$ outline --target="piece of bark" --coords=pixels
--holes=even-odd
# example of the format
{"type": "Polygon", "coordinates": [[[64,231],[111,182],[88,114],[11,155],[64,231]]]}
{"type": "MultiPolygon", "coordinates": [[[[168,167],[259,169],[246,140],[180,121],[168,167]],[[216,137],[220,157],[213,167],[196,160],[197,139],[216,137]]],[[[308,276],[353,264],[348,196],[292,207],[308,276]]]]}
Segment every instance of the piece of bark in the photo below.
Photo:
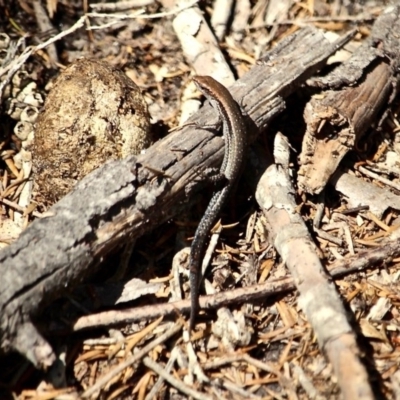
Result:
{"type": "Polygon", "coordinates": [[[221,83],[228,86],[234,82],[234,76],[219,46],[215,36],[198,6],[194,6],[184,10],[177,15],[173,22],[173,26],[181,45],[185,57],[197,73],[200,71],[204,75],[211,75],[221,83]]]}
{"type": "MultiPolygon", "coordinates": [[[[94,272],[96,266],[107,253],[124,242],[128,236],[132,240],[172,217],[187,205],[192,193],[201,187],[202,171],[221,162],[223,157],[223,141],[220,137],[201,127],[210,125],[217,115],[213,108],[208,104],[185,125],[150,147],[144,155],[106,163],[103,167],[92,172],[76,185],[73,191],[51,208],[45,218],[34,221],[30,227],[23,232],[18,240],[0,253],[0,308],[2,317],[0,323],[0,345],[3,350],[16,349],[27,356],[36,367],[48,366],[55,357],[46,347],[43,353],[32,352],[32,341],[45,342],[39,332],[21,330],[22,323],[30,323],[31,319],[45,304],[69,290],[86,276],[94,272]]],[[[347,41],[347,37],[336,43],[328,43],[320,30],[305,28],[285,40],[273,50],[268,62],[254,67],[231,88],[232,95],[239,100],[247,116],[250,138],[258,135],[285,106],[284,98],[292,93],[323,64],[336,49],[347,41]]]]}
{"type": "Polygon", "coordinates": [[[226,1],[228,0],[215,0],[211,20],[211,25],[213,28],[215,35],[219,41],[222,41],[226,34],[226,33],[231,15],[235,7],[235,2],[232,0],[226,1]]]}
{"type": "MultiPolygon", "coordinates": [[[[42,33],[51,31],[55,29],[52,23],[51,24],[50,18],[53,18],[53,15],[48,16],[41,1],[39,0],[34,0],[32,3],[33,8],[36,20],[39,28],[42,33]]],[[[52,66],[56,66],[59,61],[56,47],[54,43],[47,47],[47,52],[49,56],[52,66]]]]}
{"type": "Polygon", "coordinates": [[[357,344],[357,338],[348,321],[345,309],[330,276],[326,272],[319,258],[316,247],[303,220],[296,210],[298,206],[295,200],[295,190],[290,178],[289,167],[289,145],[279,132],[276,137],[274,153],[277,163],[270,166],[259,181],[256,193],[256,199],[266,218],[269,237],[289,270],[299,292],[298,304],[302,308],[315,332],[320,348],[325,351],[332,365],[340,386],[344,400],[357,398],[374,399],[367,372],[361,360],[361,352],[357,344]]]}
{"type": "Polygon", "coordinates": [[[245,36],[248,29],[248,22],[252,17],[252,8],[250,0],[235,0],[235,12],[232,23],[231,28],[232,35],[229,35],[233,37],[239,41],[239,38],[243,38],[245,36]]]}
{"type": "Polygon", "coordinates": [[[311,78],[306,82],[310,86],[318,87],[326,89],[339,89],[346,86],[355,86],[363,77],[368,67],[375,61],[379,62],[384,58],[395,67],[397,63],[399,44],[399,39],[397,34],[399,25],[399,6],[392,6],[385,9],[381,15],[375,20],[370,36],[358,47],[349,60],[339,66],[325,76],[311,78]]]}
{"type": "Polygon", "coordinates": [[[380,219],[381,219],[385,211],[389,208],[400,210],[400,197],[389,190],[388,188],[384,187],[383,188],[366,181],[359,177],[344,172],[338,171],[332,178],[330,181],[337,191],[343,194],[347,200],[348,206],[350,208],[366,205],[369,206],[369,210],[380,219]]]}
{"type": "Polygon", "coordinates": [[[397,33],[400,29],[400,6],[388,8],[377,20],[371,32],[371,36],[353,55],[350,59],[325,79],[321,78],[312,80],[314,85],[327,85],[341,90],[329,90],[324,93],[320,93],[307,104],[304,115],[307,125],[300,157],[301,166],[298,180],[299,186],[309,193],[317,194],[321,192],[343,158],[354,146],[360,138],[380,115],[382,122],[384,111],[397,93],[400,84],[398,71],[400,62],[400,38],[397,33]]]}

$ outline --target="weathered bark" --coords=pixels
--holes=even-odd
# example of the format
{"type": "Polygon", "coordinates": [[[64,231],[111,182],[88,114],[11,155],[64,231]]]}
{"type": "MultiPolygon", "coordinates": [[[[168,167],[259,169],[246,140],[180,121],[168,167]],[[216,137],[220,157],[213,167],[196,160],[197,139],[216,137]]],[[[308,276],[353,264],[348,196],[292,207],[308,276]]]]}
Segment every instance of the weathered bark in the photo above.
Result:
{"type": "MultiPolygon", "coordinates": [[[[94,268],[108,252],[125,241],[129,234],[130,239],[136,238],[172,217],[188,203],[194,190],[198,190],[202,183],[200,172],[221,162],[223,155],[223,142],[220,137],[201,127],[215,121],[217,117],[210,105],[206,105],[200,112],[193,116],[187,125],[172,133],[154,145],[143,155],[109,163],[85,177],[72,192],[51,208],[46,218],[35,221],[14,243],[0,253],[0,308],[1,312],[0,345],[5,351],[13,347],[26,356],[38,367],[48,366],[54,361],[54,355],[51,348],[36,329],[30,320],[45,304],[70,289],[86,276],[94,272],[94,268]]],[[[248,120],[249,134],[253,139],[278,114],[285,108],[284,99],[324,64],[327,58],[347,41],[347,37],[334,44],[329,44],[319,30],[306,28],[289,37],[270,53],[267,62],[256,66],[231,88],[231,92],[243,108],[248,120]]]]}
{"type": "Polygon", "coordinates": [[[299,292],[298,304],[302,309],[311,325],[317,338],[320,348],[324,350],[332,364],[334,373],[338,380],[344,399],[362,398],[366,400],[375,398],[368,379],[368,374],[364,365],[361,361],[362,353],[357,344],[357,337],[350,324],[344,305],[330,276],[326,271],[321,261],[316,247],[304,221],[301,216],[296,210],[298,206],[295,199],[295,189],[290,175],[289,162],[290,155],[289,145],[283,135],[278,133],[275,140],[275,164],[269,166],[259,181],[256,193],[256,199],[264,215],[270,239],[289,271],[299,292]]]}
{"type": "Polygon", "coordinates": [[[400,7],[398,6],[382,14],[377,20],[372,30],[371,35],[357,50],[350,59],[325,77],[312,79],[308,82],[314,86],[335,88],[319,94],[307,104],[305,111],[305,118],[307,127],[300,159],[302,165],[299,171],[299,185],[309,193],[320,193],[337,168],[342,159],[355,145],[360,138],[375,121],[379,122],[385,114],[384,112],[397,93],[399,88],[400,40],[398,33],[400,29],[400,7]]]}

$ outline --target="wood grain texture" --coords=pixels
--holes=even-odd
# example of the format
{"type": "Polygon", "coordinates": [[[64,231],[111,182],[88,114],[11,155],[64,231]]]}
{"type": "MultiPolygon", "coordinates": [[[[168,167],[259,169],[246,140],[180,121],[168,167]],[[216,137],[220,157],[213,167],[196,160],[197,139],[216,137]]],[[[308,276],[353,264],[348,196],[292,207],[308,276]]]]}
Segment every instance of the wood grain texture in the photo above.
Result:
{"type": "MultiPolygon", "coordinates": [[[[54,357],[47,344],[30,321],[43,306],[72,288],[86,276],[93,273],[103,257],[117,246],[121,246],[129,234],[131,239],[136,238],[171,218],[190,203],[193,193],[205,185],[200,171],[221,164],[223,156],[223,140],[214,133],[201,128],[217,118],[215,111],[207,103],[189,122],[193,122],[165,137],[147,150],[146,154],[108,163],[88,175],[65,197],[50,209],[47,217],[36,221],[22,234],[18,240],[0,253],[0,308],[2,316],[0,328],[0,346],[4,350],[16,349],[28,357],[37,368],[51,364],[54,357]]],[[[245,110],[250,142],[285,108],[284,98],[294,92],[301,84],[321,67],[329,56],[349,39],[345,38],[339,43],[329,44],[320,30],[306,27],[285,40],[267,55],[264,62],[254,67],[229,90],[245,110]]]]}
{"type": "Polygon", "coordinates": [[[321,92],[307,104],[304,113],[307,126],[300,156],[299,184],[306,192],[316,194],[320,193],[334,173],[345,155],[355,146],[357,142],[372,126],[379,128],[380,123],[384,120],[389,106],[397,94],[400,86],[400,76],[399,72],[400,58],[400,39],[398,33],[400,29],[400,6],[390,8],[378,18],[372,29],[370,37],[359,47],[349,59],[326,76],[311,79],[307,82],[316,87],[326,89],[321,92]]]}

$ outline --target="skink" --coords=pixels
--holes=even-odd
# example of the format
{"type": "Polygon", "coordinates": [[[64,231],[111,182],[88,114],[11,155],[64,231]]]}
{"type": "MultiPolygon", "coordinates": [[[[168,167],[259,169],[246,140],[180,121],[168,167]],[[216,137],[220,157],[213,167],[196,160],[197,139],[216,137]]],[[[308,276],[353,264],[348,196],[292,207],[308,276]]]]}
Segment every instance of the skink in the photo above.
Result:
{"type": "Polygon", "coordinates": [[[199,306],[198,300],[199,294],[199,280],[201,272],[201,267],[206,241],[209,233],[214,224],[219,213],[230,191],[239,175],[243,161],[246,142],[246,128],[240,107],[237,104],[228,90],[221,84],[209,76],[196,76],[192,79],[198,88],[210,102],[213,107],[217,110],[222,121],[223,127],[223,134],[225,141],[225,151],[223,161],[220,170],[220,174],[224,176],[226,183],[222,188],[214,193],[206,210],[198,226],[192,243],[189,263],[191,294],[191,311],[189,327],[192,332],[199,306]]]}

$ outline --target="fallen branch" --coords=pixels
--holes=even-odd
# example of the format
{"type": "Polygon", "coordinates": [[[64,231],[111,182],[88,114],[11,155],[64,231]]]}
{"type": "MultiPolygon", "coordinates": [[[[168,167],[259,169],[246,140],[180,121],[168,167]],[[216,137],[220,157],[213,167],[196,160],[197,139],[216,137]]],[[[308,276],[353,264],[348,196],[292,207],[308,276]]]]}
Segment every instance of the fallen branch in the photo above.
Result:
{"type": "Polygon", "coordinates": [[[367,371],[361,360],[361,352],[357,344],[357,337],[348,320],[346,311],[338,293],[330,277],[325,271],[317,253],[316,247],[301,216],[296,211],[297,206],[294,195],[295,191],[289,174],[289,146],[278,132],[275,147],[279,147],[280,163],[269,167],[260,180],[256,194],[256,199],[266,217],[270,238],[291,273],[299,293],[298,302],[314,330],[321,349],[325,350],[332,365],[343,395],[344,399],[355,399],[361,392],[363,399],[374,399],[373,391],[370,386],[367,371]],[[283,157],[285,151],[287,156],[283,157]]]}
{"type": "MultiPolygon", "coordinates": [[[[120,310],[113,310],[101,312],[78,318],[71,327],[72,332],[96,328],[107,328],[118,325],[131,323],[146,320],[151,320],[158,317],[184,314],[188,313],[190,309],[190,299],[175,302],[144,306],[120,310]]],[[[296,289],[293,277],[280,278],[282,279],[272,280],[264,283],[226,291],[211,295],[205,296],[200,296],[199,300],[200,308],[204,310],[211,309],[219,309],[230,304],[250,303],[262,299],[264,300],[282,293],[285,293],[296,289]]],[[[332,277],[336,278],[353,273],[359,272],[368,268],[384,266],[388,265],[393,258],[400,257],[400,239],[395,239],[382,244],[380,248],[375,248],[361,252],[356,255],[336,262],[327,268],[332,277]]],[[[50,333],[57,333],[57,329],[50,333]]],[[[65,329],[61,332],[65,333],[65,329]]]]}
{"type": "MultiPolygon", "coordinates": [[[[47,303],[71,289],[86,276],[93,273],[103,257],[116,247],[122,245],[128,236],[131,241],[176,215],[183,207],[187,207],[194,191],[205,185],[198,173],[221,162],[223,155],[223,142],[220,137],[202,127],[216,120],[216,115],[210,105],[206,105],[200,112],[193,116],[187,125],[172,133],[148,149],[146,154],[108,163],[87,176],[64,198],[49,210],[46,217],[36,221],[22,233],[18,240],[0,253],[0,272],[3,278],[0,283],[0,309],[2,317],[0,328],[0,347],[5,350],[15,349],[26,356],[37,368],[51,365],[55,359],[51,348],[34,326],[31,319],[47,303]]],[[[249,131],[252,135],[249,139],[254,139],[285,107],[284,98],[291,94],[307,79],[324,64],[327,58],[349,39],[349,35],[334,44],[328,43],[320,30],[305,28],[285,40],[270,53],[266,62],[256,66],[231,88],[231,92],[240,102],[248,118],[249,131]]]]}

